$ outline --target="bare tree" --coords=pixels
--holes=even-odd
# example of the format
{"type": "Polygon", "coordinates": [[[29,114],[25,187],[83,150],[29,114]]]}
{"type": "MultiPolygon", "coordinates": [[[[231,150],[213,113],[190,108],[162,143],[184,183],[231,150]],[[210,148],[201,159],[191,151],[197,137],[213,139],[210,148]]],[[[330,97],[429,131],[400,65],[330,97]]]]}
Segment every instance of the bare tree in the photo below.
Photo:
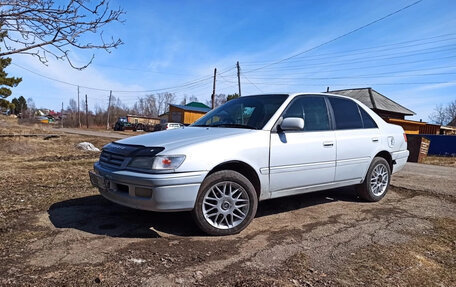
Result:
{"type": "Polygon", "coordinates": [[[34,115],[36,111],[36,106],[32,98],[29,98],[26,100],[28,108],[26,111],[26,117],[29,118],[33,118],[34,115]]]}
{"type": "MultiPolygon", "coordinates": [[[[176,102],[176,98],[175,94],[167,92],[163,93],[161,93],[162,94],[163,94],[165,105],[164,112],[168,112],[169,110],[169,104],[172,104],[176,102]]],[[[160,92],[159,94],[160,95],[160,92]]]]}
{"type": "Polygon", "coordinates": [[[453,100],[453,101],[449,103],[445,106],[441,104],[436,105],[433,112],[429,117],[430,121],[441,125],[445,125],[450,123],[450,122],[456,118],[456,100],[453,100]]]}
{"type": "MultiPolygon", "coordinates": [[[[217,107],[222,105],[227,102],[227,96],[224,94],[216,94],[214,100],[214,106],[217,107]]],[[[210,107],[212,104],[210,100],[206,100],[206,105],[210,107]]]]}
{"type": "Polygon", "coordinates": [[[195,96],[193,95],[189,97],[188,100],[190,102],[198,102],[198,98],[195,96]]]}
{"type": "Polygon", "coordinates": [[[111,10],[108,0],[68,0],[66,4],[58,4],[51,0],[0,0],[0,28],[3,32],[7,32],[3,42],[4,50],[0,51],[0,57],[15,54],[27,54],[37,57],[43,64],[47,64],[49,55],[61,60],[66,60],[74,69],[83,69],[92,63],[94,56],[85,64],[81,66],[74,65],[69,56],[70,49],[74,48],[87,50],[102,49],[108,51],[122,44],[122,40],[111,37],[107,40],[103,37],[103,27],[113,22],[123,22],[120,18],[125,12],[120,8],[111,10]],[[92,43],[92,37],[84,42],[83,36],[90,36],[94,34],[100,37],[98,41],[92,43]]]}
{"type": "Polygon", "coordinates": [[[445,112],[445,107],[441,104],[437,104],[439,105],[436,105],[432,114],[430,115],[429,116],[430,121],[440,125],[445,125],[443,124],[447,122],[447,116],[445,112]]]}
{"type": "Polygon", "coordinates": [[[158,93],[156,97],[156,103],[157,107],[158,115],[165,113],[166,108],[167,104],[166,102],[165,93],[158,93]]]}
{"type": "Polygon", "coordinates": [[[147,95],[143,98],[139,98],[137,102],[136,101],[133,107],[133,111],[138,114],[141,115],[156,117],[158,113],[155,96],[152,93],[151,95],[147,95]]]}
{"type": "Polygon", "coordinates": [[[77,111],[77,101],[74,99],[72,97],[69,101],[69,104],[67,108],[68,111],[75,112],[77,111]]]}
{"type": "Polygon", "coordinates": [[[456,100],[454,100],[448,104],[445,110],[446,113],[448,118],[448,122],[447,124],[452,121],[456,119],[456,100]]]}
{"type": "Polygon", "coordinates": [[[182,101],[181,100],[180,105],[186,105],[187,103],[187,95],[184,95],[182,101]]]}

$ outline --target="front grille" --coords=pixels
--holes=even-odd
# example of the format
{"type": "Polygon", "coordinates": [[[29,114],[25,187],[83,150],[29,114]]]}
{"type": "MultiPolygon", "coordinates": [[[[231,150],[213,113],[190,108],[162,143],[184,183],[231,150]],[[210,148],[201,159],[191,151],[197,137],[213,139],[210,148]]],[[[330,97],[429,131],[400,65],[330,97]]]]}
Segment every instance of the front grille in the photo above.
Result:
{"type": "Polygon", "coordinates": [[[100,156],[100,160],[99,160],[101,164],[105,164],[118,167],[121,167],[122,164],[125,159],[125,155],[124,157],[123,155],[110,152],[103,150],[100,156]]]}

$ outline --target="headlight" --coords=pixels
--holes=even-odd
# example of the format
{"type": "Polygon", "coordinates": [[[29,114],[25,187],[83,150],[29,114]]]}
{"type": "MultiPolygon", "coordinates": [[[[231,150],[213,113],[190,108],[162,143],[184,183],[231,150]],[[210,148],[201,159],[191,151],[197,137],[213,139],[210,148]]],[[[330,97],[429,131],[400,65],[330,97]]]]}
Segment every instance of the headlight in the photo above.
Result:
{"type": "Polygon", "coordinates": [[[159,156],[151,157],[134,157],[127,166],[136,169],[155,170],[173,170],[178,168],[182,164],[185,159],[184,155],[163,156],[159,156]]]}

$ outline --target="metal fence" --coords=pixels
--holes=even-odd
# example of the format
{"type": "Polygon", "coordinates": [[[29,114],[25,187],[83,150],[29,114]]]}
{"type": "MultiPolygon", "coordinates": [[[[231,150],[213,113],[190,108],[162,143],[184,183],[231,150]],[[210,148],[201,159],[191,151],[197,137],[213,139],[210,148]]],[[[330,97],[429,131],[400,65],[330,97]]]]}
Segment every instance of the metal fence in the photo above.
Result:
{"type": "Polygon", "coordinates": [[[428,155],[452,156],[456,156],[456,135],[418,135],[430,140],[430,144],[428,152],[428,155]]]}

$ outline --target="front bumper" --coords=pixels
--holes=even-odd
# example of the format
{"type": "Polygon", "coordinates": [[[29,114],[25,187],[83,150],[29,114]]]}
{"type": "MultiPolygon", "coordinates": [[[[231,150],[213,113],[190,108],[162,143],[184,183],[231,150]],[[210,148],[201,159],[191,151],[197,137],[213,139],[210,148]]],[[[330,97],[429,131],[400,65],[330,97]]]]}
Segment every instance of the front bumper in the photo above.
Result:
{"type": "Polygon", "coordinates": [[[119,204],[133,208],[154,211],[184,211],[193,209],[200,186],[208,172],[205,171],[163,174],[150,174],[135,172],[124,170],[114,170],[103,167],[98,162],[94,164],[94,172],[89,172],[91,182],[93,186],[97,187],[102,195],[109,200],[119,204]]]}

